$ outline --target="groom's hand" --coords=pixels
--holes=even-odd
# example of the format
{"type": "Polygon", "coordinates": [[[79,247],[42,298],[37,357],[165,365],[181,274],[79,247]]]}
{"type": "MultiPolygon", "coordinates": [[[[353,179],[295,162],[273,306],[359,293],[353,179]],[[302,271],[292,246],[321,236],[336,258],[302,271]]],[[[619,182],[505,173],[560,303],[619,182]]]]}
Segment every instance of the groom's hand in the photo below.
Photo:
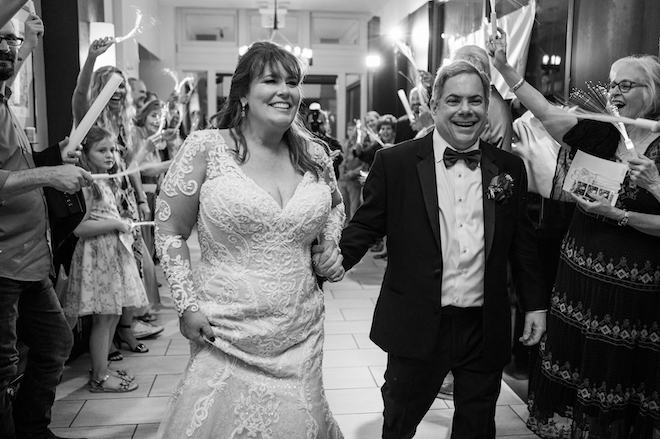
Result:
{"type": "Polygon", "coordinates": [[[523,344],[525,346],[531,346],[537,344],[540,340],[546,328],[546,318],[547,312],[537,312],[527,312],[525,316],[525,322],[523,334],[519,339],[523,344]]]}

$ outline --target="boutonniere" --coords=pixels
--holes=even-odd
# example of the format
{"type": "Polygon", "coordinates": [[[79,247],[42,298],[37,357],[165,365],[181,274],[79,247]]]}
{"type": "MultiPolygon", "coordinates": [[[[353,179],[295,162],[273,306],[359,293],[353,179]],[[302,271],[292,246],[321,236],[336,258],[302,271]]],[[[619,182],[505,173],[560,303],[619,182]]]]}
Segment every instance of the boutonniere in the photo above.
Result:
{"type": "Polygon", "coordinates": [[[513,194],[514,180],[508,173],[503,173],[494,177],[491,181],[487,189],[487,198],[503,204],[507,202],[509,197],[513,194]]]}

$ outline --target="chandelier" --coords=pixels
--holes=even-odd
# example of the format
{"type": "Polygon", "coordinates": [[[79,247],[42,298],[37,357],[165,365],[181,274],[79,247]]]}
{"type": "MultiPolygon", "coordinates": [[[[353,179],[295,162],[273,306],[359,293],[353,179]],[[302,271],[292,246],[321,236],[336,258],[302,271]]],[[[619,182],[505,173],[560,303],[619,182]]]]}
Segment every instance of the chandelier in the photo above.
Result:
{"type": "MultiPolygon", "coordinates": [[[[277,0],[274,0],[274,12],[272,22],[270,19],[269,14],[271,10],[269,9],[260,9],[260,13],[262,14],[262,27],[271,29],[271,32],[268,41],[274,42],[276,37],[281,38],[286,44],[283,45],[284,49],[290,52],[310,66],[312,65],[313,56],[313,52],[311,48],[294,45],[279,31],[280,25],[278,18],[278,13],[277,0]]],[[[239,57],[246,53],[249,48],[248,44],[243,46],[239,47],[239,57]]],[[[286,9],[281,9],[280,12],[282,15],[286,15],[286,9]]],[[[284,27],[283,20],[282,21],[282,27],[284,27]]]]}

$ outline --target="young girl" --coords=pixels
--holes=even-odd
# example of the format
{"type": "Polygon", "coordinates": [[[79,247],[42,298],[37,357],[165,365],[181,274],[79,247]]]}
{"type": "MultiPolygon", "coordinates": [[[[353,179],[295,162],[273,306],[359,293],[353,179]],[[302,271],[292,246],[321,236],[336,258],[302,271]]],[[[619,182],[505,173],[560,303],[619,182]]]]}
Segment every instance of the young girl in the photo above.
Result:
{"type": "MultiPolygon", "coordinates": [[[[144,307],[148,301],[131,249],[132,242],[131,223],[120,216],[116,202],[117,182],[113,179],[102,179],[96,181],[91,187],[83,189],[88,212],[73,233],[80,238],[76,246],[72,260],[65,314],[70,315],[93,315],[89,349],[92,360],[91,378],[89,382],[91,392],[126,392],[135,390],[138,386],[126,372],[109,369],[107,358],[109,347],[123,307],[144,307]]],[[[104,129],[96,126],[91,129],[84,142],[81,164],[85,169],[95,174],[107,173],[115,169],[117,157],[114,135],[104,129]]]]}

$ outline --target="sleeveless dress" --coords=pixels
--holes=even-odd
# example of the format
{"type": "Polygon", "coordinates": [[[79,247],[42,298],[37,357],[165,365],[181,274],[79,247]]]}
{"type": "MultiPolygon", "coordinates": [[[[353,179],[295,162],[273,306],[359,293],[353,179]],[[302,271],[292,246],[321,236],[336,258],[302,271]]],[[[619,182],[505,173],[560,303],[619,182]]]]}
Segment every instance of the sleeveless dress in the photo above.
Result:
{"type": "MultiPolygon", "coordinates": [[[[528,427],[541,437],[564,438],[651,438],[654,424],[660,421],[660,256],[660,238],[643,233],[629,226],[618,226],[617,222],[587,213],[577,205],[568,231],[562,243],[559,266],[551,300],[546,333],[540,343],[540,358],[534,380],[530,384],[528,405],[529,411],[528,427]]],[[[565,136],[564,142],[601,158],[614,160],[619,135],[612,125],[583,120],[565,136]]],[[[629,211],[660,215],[660,203],[647,191],[637,186],[626,176],[615,207],[629,211]]],[[[660,168],[660,139],[655,139],[644,154],[660,168]]]]}
{"type": "Polygon", "coordinates": [[[320,145],[310,146],[316,160],[320,162],[331,179],[317,178],[310,172],[306,173],[289,202],[283,207],[243,172],[217,130],[196,131],[188,137],[163,182],[157,205],[156,242],[177,309],[181,313],[190,306],[206,315],[214,331],[215,341],[202,344],[191,342],[191,358],[181,379],[174,391],[157,438],[232,438],[317,438],[338,439],[343,437],[329,409],[323,389],[322,366],[324,299],[311,267],[311,244],[320,235],[337,243],[344,219],[343,204],[332,207],[332,193],[337,190],[331,161],[320,145]],[[202,258],[191,271],[187,255],[179,252],[184,240],[170,226],[181,221],[196,222],[202,258]]]}
{"type": "MultiPolygon", "coordinates": [[[[78,240],[73,254],[66,302],[64,306],[66,316],[82,316],[92,314],[112,314],[121,315],[123,307],[140,307],[149,304],[131,248],[133,239],[131,234],[120,234],[116,231],[78,240]]],[[[108,180],[100,180],[96,182],[102,193],[101,199],[88,200],[87,208],[90,214],[90,220],[100,220],[120,217],[115,200],[115,196],[108,180]]]]}

